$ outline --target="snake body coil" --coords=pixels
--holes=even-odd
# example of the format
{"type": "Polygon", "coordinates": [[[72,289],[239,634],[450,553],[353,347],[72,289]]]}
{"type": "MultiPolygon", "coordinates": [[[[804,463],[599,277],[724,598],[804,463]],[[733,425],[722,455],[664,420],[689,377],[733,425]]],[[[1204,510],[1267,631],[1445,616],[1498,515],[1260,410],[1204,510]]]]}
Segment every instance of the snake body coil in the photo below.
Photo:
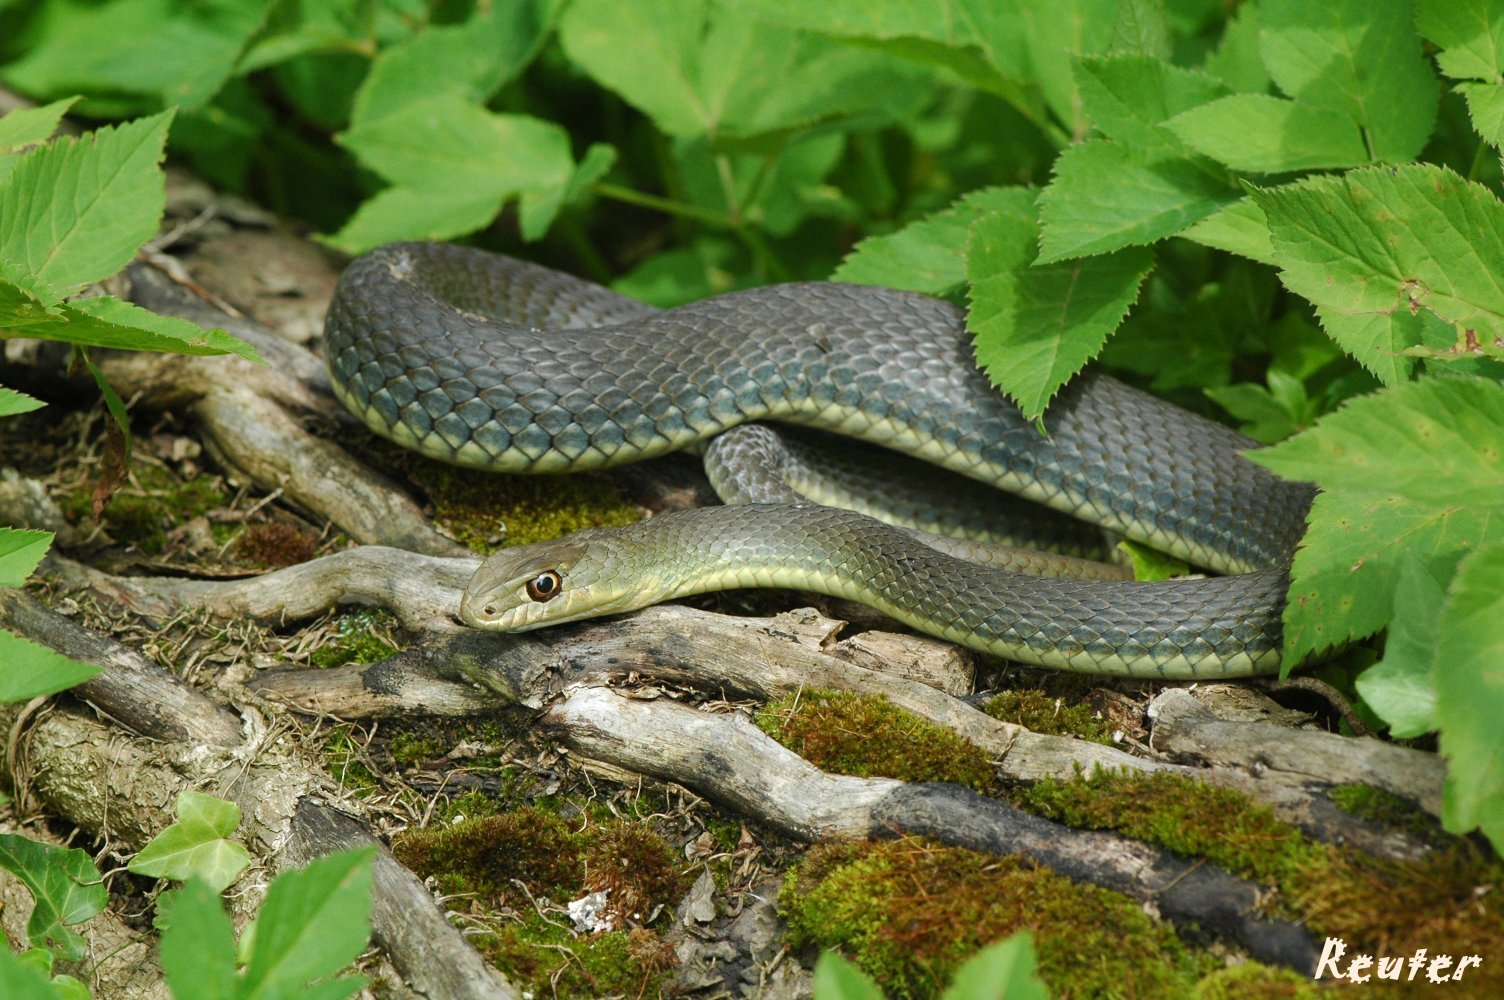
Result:
{"type": "Polygon", "coordinates": [[[340,279],[325,328],[334,391],[376,432],[438,459],[503,472],[549,472],[610,466],[686,447],[746,421],[768,419],[814,426],[912,454],[1234,577],[1158,584],[1032,579],[971,568],[864,517],[813,506],[710,509],[496,554],[482,567],[467,596],[467,621],[487,627],[521,627],[641,606],[661,595],[749,585],[801,586],[865,600],[925,631],[1017,659],[1071,669],[1159,676],[1234,676],[1276,669],[1284,575],[1310,500],[1309,488],[1280,480],[1240,455],[1253,441],[1103,376],[1087,374],[1063,389],[1046,414],[1044,435],[996,393],[975,367],[960,311],[945,302],[912,293],[829,283],[789,284],[722,295],[663,313],[545,268],[465,248],[421,243],[388,246],[355,260],[340,279]],[[574,559],[557,600],[529,599],[531,565],[548,571],[566,555],[574,559]],[[633,594],[625,599],[585,570],[598,562],[611,565],[610,586],[633,594]],[[644,582],[667,568],[685,577],[665,589],[644,582]],[[506,619],[503,604],[534,605],[506,619]],[[566,611],[566,597],[595,601],[566,611]]]}

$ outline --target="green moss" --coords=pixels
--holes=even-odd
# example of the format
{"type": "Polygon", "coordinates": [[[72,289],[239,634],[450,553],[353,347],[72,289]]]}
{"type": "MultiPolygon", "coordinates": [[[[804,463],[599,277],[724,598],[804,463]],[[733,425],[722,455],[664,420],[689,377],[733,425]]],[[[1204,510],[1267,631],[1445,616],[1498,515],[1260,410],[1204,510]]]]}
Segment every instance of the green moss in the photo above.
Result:
{"type": "Polygon", "coordinates": [[[404,864],[422,876],[433,878],[442,893],[473,895],[488,903],[525,907],[531,904],[514,884],[514,879],[523,883],[533,895],[560,899],[576,894],[583,882],[580,860],[583,839],[557,814],[534,807],[522,807],[511,811],[403,833],[393,840],[393,851],[404,864]]]}
{"type": "Polygon", "coordinates": [[[1000,858],[911,839],[873,844],[817,846],[788,878],[779,900],[794,944],[843,948],[894,997],[937,996],[957,967],[980,948],[1022,930],[1049,929],[1036,937],[1040,974],[1055,996],[1177,997],[1188,993],[1197,973],[1196,962],[1170,929],[1155,924],[1132,899],[1095,887],[1082,885],[1015,858],[1000,858]]]}
{"type": "Polygon", "coordinates": [[[1299,865],[1308,863],[1316,850],[1296,828],[1276,818],[1267,807],[1256,805],[1241,794],[1171,773],[1116,772],[1098,769],[1093,775],[1068,781],[1046,779],[1018,793],[1019,806],[1072,827],[1116,831],[1192,857],[1204,857],[1232,871],[1272,882],[1286,878],[1299,865]]]}
{"type": "Polygon", "coordinates": [[[434,520],[458,541],[485,554],[501,546],[520,545],[561,536],[580,529],[618,525],[640,520],[641,512],[623,498],[605,478],[588,475],[504,475],[450,466],[381,444],[374,447],[382,462],[420,485],[427,492],[434,506],[434,520]]]}
{"type": "Polygon", "coordinates": [[[1111,735],[1105,722],[1095,717],[1091,709],[1084,705],[1066,705],[1064,699],[1052,696],[1038,689],[1005,691],[988,700],[981,708],[985,713],[1001,721],[1017,724],[1037,733],[1072,735],[1095,742],[1111,744],[1111,735]]]}
{"type": "MultiPolygon", "coordinates": [[[[219,477],[203,474],[186,481],[180,481],[167,468],[145,462],[132,463],[130,481],[112,496],[101,518],[102,526],[118,541],[146,555],[160,555],[170,529],[225,505],[229,497],[219,477]]],[[[60,498],[60,508],[71,523],[79,523],[92,518],[92,484],[60,498]]]]}
{"type": "MultiPolygon", "coordinates": [[[[1423,947],[1432,953],[1485,956],[1482,966],[1468,970],[1465,982],[1467,996],[1504,996],[1504,966],[1485,957],[1504,953],[1504,865],[1466,840],[1458,839],[1415,862],[1386,861],[1357,853],[1327,849],[1294,872],[1286,884],[1286,892],[1317,935],[1337,937],[1348,943],[1348,954],[1408,955],[1423,947]]],[[[1427,984],[1419,983],[1414,993],[1431,996],[1427,984]]]]}
{"type": "Polygon", "coordinates": [[[996,787],[996,775],[985,752],[945,727],[933,724],[883,698],[823,690],[813,690],[769,703],[754,716],[758,727],[823,770],[864,777],[880,776],[915,782],[936,781],[952,782],[983,791],[996,787]]]}
{"type": "Polygon", "coordinates": [[[524,807],[403,833],[393,840],[393,851],[402,862],[419,874],[433,878],[444,893],[473,895],[486,904],[526,907],[531,903],[516,885],[520,881],[533,897],[547,896],[557,901],[600,890],[609,890],[608,909],[625,921],[645,922],[658,904],[671,904],[689,888],[680,857],[662,836],[644,824],[617,819],[580,826],[538,805],[524,807]]]}
{"type": "Polygon", "coordinates": [[[568,928],[532,916],[493,935],[469,938],[524,994],[538,997],[585,998],[607,996],[648,997],[662,995],[661,988],[675,961],[672,946],[651,931],[635,929],[586,937],[575,934],[568,928]]]}
{"type": "Polygon", "coordinates": [[[362,750],[354,739],[352,726],[341,726],[336,729],[324,748],[325,763],[329,772],[342,786],[358,795],[369,795],[380,789],[381,784],[376,774],[369,769],[361,758],[362,750]]]}
{"type": "Polygon", "coordinates": [[[408,732],[402,732],[394,736],[389,745],[389,751],[397,764],[406,767],[411,767],[440,755],[444,749],[444,743],[438,737],[408,732]]]}
{"type": "Polygon", "coordinates": [[[1350,784],[1331,787],[1327,793],[1329,799],[1339,808],[1368,822],[1402,830],[1417,837],[1428,838],[1439,832],[1440,828],[1436,820],[1412,804],[1383,790],[1362,784],[1350,784]]]}
{"type": "Polygon", "coordinates": [[[392,655],[399,650],[392,640],[392,631],[397,621],[385,612],[377,609],[361,609],[341,616],[337,621],[335,641],[324,644],[310,654],[310,666],[322,669],[336,667],[351,663],[360,664],[373,663],[392,655]]]}
{"type": "Polygon", "coordinates": [[[1312,1000],[1325,994],[1310,978],[1292,971],[1249,962],[1214,971],[1199,982],[1192,994],[1193,1000],[1312,1000]]]}

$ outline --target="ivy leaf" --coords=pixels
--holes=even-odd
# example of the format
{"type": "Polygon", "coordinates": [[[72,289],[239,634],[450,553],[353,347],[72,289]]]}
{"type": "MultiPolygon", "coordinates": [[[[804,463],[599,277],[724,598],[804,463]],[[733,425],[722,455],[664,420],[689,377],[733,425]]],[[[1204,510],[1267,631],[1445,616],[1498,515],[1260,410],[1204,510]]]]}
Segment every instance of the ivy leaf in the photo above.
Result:
{"type": "Polygon", "coordinates": [[[217,893],[230,885],[249,864],[250,854],[242,845],[228,839],[240,823],[240,810],[234,803],[185,789],[178,797],[175,808],[178,819],[153,838],[128,864],[129,871],[150,877],[180,880],[200,879],[217,893]]]}
{"type": "Polygon", "coordinates": [[[224,911],[217,891],[199,879],[180,888],[164,893],[158,901],[154,924],[160,933],[160,959],[167,982],[176,1000],[228,1000],[249,994],[237,992],[236,945],[232,926],[224,911]]]}
{"type": "Polygon", "coordinates": [[[1504,258],[1504,206],[1485,186],[1465,181],[1448,169],[1421,163],[1392,168],[1368,168],[1337,177],[1323,177],[1253,194],[1268,220],[1283,283],[1313,302],[1327,332],[1373,374],[1391,385],[1409,376],[1415,362],[1404,353],[1414,347],[1446,349],[1465,339],[1486,350],[1504,348],[1504,287],[1496,279],[1496,263],[1504,258]]]}
{"type": "Polygon", "coordinates": [[[1498,722],[1504,712],[1504,626],[1504,544],[1497,542],[1470,555],[1460,566],[1441,615],[1436,674],[1437,692],[1436,715],[1441,734],[1440,749],[1449,762],[1443,794],[1443,823],[1450,832],[1464,833],[1479,827],[1497,849],[1504,845],[1504,745],[1498,738],[1498,722]]]}
{"type": "MultiPolygon", "coordinates": [[[[305,868],[284,873],[275,880],[258,915],[242,987],[250,995],[262,990],[266,996],[298,995],[312,979],[331,976],[356,959],[364,949],[371,933],[370,916],[374,848],[342,852],[314,861],[305,868]]],[[[338,981],[356,991],[364,981],[360,977],[345,977],[338,981]]]]}
{"type": "Polygon", "coordinates": [[[893,233],[867,237],[858,243],[831,276],[831,280],[904,289],[938,295],[950,294],[966,283],[966,241],[971,225],[991,212],[1031,213],[1037,192],[1023,187],[994,187],[971,192],[946,209],[912,223],[893,233]]]}
{"type": "Polygon", "coordinates": [[[47,948],[60,958],[71,961],[81,960],[85,953],[85,939],[65,925],[82,923],[103,910],[108,900],[108,892],[89,855],[81,849],[66,849],[33,841],[15,834],[0,834],[0,865],[23,882],[31,892],[36,904],[27,923],[27,933],[33,945],[47,948]]]}
{"type": "Polygon", "coordinates": [[[1407,561],[1400,565],[1394,590],[1393,615],[1387,636],[1382,660],[1365,670],[1356,680],[1357,691],[1374,712],[1388,724],[1392,736],[1399,739],[1419,737],[1435,728],[1436,684],[1434,675],[1441,632],[1441,619],[1446,599],[1446,587],[1419,562],[1407,561]]]}
{"type": "Polygon", "coordinates": [[[1293,666],[1312,653],[1376,633],[1390,622],[1400,570],[1406,562],[1416,561],[1437,579],[1448,579],[1459,560],[1472,551],[1504,538],[1504,387],[1489,379],[1462,376],[1431,378],[1355,398],[1308,430],[1277,445],[1249,453],[1249,458],[1288,479],[1315,482],[1322,487],[1309,516],[1309,529],[1295,559],[1285,619],[1285,662],[1293,666]]]}
{"type": "Polygon", "coordinates": [[[1056,159],[1052,181],[1040,197],[1041,243],[1039,264],[1150,243],[1179,232],[1240,198],[1220,169],[1208,161],[1187,156],[1150,156],[1114,141],[1089,140],[1069,147],[1056,159]]]}
{"type": "Polygon", "coordinates": [[[1169,121],[1166,127],[1190,148],[1236,170],[1260,173],[1277,173],[1303,170],[1350,167],[1367,163],[1370,157],[1358,122],[1342,111],[1267,95],[1246,93],[1230,95],[1184,112],[1169,121]]]}
{"type": "Polygon", "coordinates": [[[978,362],[991,380],[1013,398],[1028,419],[1038,419],[1059,387],[1099,352],[1138,295],[1140,285],[1154,263],[1148,248],[1134,247],[1079,260],[1032,266],[1040,233],[1032,211],[993,212],[973,225],[967,245],[967,273],[971,286],[967,324],[974,337],[978,362]]]}
{"type": "MultiPolygon", "coordinates": [[[[1300,105],[1339,113],[1361,126],[1370,159],[1401,164],[1418,155],[1430,134],[1437,113],[1439,86],[1435,74],[1424,59],[1409,0],[1375,3],[1370,0],[1264,0],[1259,5],[1261,53],[1265,64],[1278,87],[1300,105]]],[[[1256,126],[1248,128],[1249,139],[1259,134],[1256,126]]]]}
{"type": "Polygon", "coordinates": [[[817,995],[845,1000],[883,1000],[884,995],[877,983],[833,949],[822,953],[815,966],[813,987],[817,995]]]}
{"type": "Polygon", "coordinates": [[[1037,963],[1030,933],[1019,932],[1002,941],[996,942],[980,950],[960,967],[941,1000],[1047,1000],[1050,992],[1036,974],[1037,963]]]}
{"type": "Polygon", "coordinates": [[[156,233],[165,203],[164,176],[159,166],[173,111],[90,132],[81,138],[63,137],[21,155],[0,188],[0,256],[68,295],[119,271],[131,260],[138,248],[156,233]],[[37,197],[37,191],[50,191],[50,197],[37,197]]]}

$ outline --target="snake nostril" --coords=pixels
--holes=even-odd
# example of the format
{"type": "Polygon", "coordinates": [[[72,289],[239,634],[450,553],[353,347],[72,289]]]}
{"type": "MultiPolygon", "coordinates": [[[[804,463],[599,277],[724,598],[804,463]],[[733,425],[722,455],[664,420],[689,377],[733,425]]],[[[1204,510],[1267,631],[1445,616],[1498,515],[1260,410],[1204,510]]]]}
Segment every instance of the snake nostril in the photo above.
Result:
{"type": "Polygon", "coordinates": [[[494,605],[488,605],[483,608],[483,613],[489,616],[495,614],[495,609],[494,605]]]}

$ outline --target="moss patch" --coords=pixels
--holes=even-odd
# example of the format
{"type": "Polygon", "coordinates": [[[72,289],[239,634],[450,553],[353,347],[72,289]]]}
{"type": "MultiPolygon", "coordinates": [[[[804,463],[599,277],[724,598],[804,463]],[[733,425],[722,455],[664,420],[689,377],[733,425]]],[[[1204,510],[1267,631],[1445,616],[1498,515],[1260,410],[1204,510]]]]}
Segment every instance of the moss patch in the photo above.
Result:
{"type": "Polygon", "coordinates": [[[933,724],[883,698],[817,689],[772,701],[755,714],[756,724],[773,738],[822,769],[862,777],[886,777],[915,782],[954,782],[983,792],[993,789],[998,782],[986,753],[947,728],[933,724]]]}
{"type": "Polygon", "coordinates": [[[875,844],[818,846],[787,880],[779,899],[795,944],[843,948],[894,997],[928,997],[937,995],[960,964],[978,949],[1021,930],[1047,930],[1036,936],[1040,976],[1057,996],[1159,997],[1187,995],[1197,976],[1197,963],[1169,928],[1155,924],[1134,901],[1102,889],[1079,884],[1015,858],[999,858],[911,839],[875,844]]]}
{"type": "Polygon", "coordinates": [[[1095,716],[1091,709],[1083,704],[1068,705],[1063,698],[1054,697],[1039,689],[1007,690],[988,700],[982,707],[983,711],[998,720],[1017,724],[1037,733],[1065,735],[1072,735],[1091,741],[1107,744],[1112,742],[1107,724],[1095,716]]]}
{"type": "Polygon", "coordinates": [[[608,910],[625,920],[644,923],[658,904],[673,904],[689,887],[677,855],[663,837],[644,825],[618,819],[587,825],[581,830],[555,813],[532,805],[400,835],[392,844],[397,857],[416,872],[434,878],[441,891],[450,894],[469,894],[490,905],[529,906],[529,900],[515,885],[521,881],[533,897],[546,896],[557,901],[600,890],[609,890],[608,910]]]}
{"type": "Polygon", "coordinates": [[[1191,995],[1193,1000],[1311,1000],[1326,994],[1310,978],[1286,969],[1275,968],[1255,963],[1244,963],[1213,972],[1200,981],[1191,995]]]}
{"type": "Polygon", "coordinates": [[[642,513],[620,495],[607,479],[587,474],[559,475],[508,475],[461,468],[425,458],[373,439],[371,453],[381,466],[418,484],[428,495],[434,507],[434,520],[455,539],[475,550],[486,554],[500,547],[520,545],[563,536],[579,529],[614,526],[640,520],[642,513]]]}
{"type": "Polygon", "coordinates": [[[335,641],[325,643],[311,653],[309,658],[311,666],[322,669],[336,667],[351,663],[360,664],[374,663],[399,651],[393,633],[397,623],[391,615],[378,609],[361,609],[340,616],[335,627],[335,641]]]}
{"type": "Polygon", "coordinates": [[[1017,805],[1071,827],[1116,831],[1188,856],[1204,857],[1233,872],[1276,883],[1309,862],[1320,852],[1294,827],[1276,818],[1267,807],[1256,805],[1237,792],[1169,773],[1116,772],[1100,770],[1072,781],[1046,779],[1018,793],[1017,805]]]}
{"type": "MultiPolygon", "coordinates": [[[[179,479],[166,467],[142,461],[132,462],[128,482],[111,497],[100,522],[115,540],[147,556],[162,554],[170,529],[225,505],[229,498],[222,479],[215,475],[201,474],[185,481],[179,479]]],[[[71,523],[78,524],[92,519],[92,484],[85,483],[81,488],[60,498],[59,507],[71,523]]]]}

